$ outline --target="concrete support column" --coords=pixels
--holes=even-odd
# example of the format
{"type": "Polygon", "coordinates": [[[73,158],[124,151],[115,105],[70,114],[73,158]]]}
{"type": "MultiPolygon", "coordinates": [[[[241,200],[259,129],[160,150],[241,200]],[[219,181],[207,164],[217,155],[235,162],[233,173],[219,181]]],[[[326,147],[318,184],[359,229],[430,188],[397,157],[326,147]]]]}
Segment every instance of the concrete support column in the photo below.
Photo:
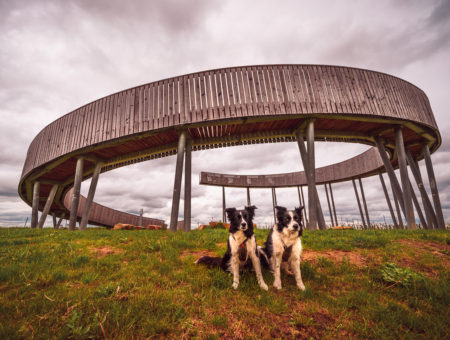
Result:
{"type": "Polygon", "coordinates": [[[404,227],[402,214],[400,209],[398,197],[394,190],[392,189],[393,192],[394,202],[395,205],[398,218],[398,224],[400,229],[405,229],[404,227]]]}
{"type": "Polygon", "coordinates": [[[39,206],[40,186],[40,182],[36,181],[33,186],[33,192],[32,209],[31,224],[31,228],[36,228],[38,224],[38,210],[39,206]]]}
{"type": "Polygon", "coordinates": [[[429,181],[431,191],[438,225],[438,229],[445,229],[445,223],[442,210],[436,181],[433,168],[431,159],[428,145],[424,143],[422,150],[425,160],[429,181]]]}
{"type": "Polygon", "coordinates": [[[333,214],[330,202],[328,191],[327,185],[326,183],[324,184],[326,195],[327,201],[330,217],[332,227],[335,227],[335,224],[333,218],[333,214]]]}
{"type": "Polygon", "coordinates": [[[192,142],[191,138],[186,139],[185,156],[185,183],[184,206],[184,231],[188,232],[191,231],[191,192],[192,162],[192,156],[191,158],[192,150],[191,152],[192,146],[192,142]]]}
{"type": "Polygon", "coordinates": [[[84,160],[81,156],[77,159],[76,168],[74,182],[73,193],[71,205],[70,217],[69,222],[69,230],[75,230],[76,226],[77,214],[79,202],[80,192],[83,173],[84,160]]]}
{"type": "Polygon", "coordinates": [[[251,202],[250,191],[249,187],[246,188],[247,194],[247,206],[251,206],[251,202]]]}
{"type": "Polygon", "coordinates": [[[361,178],[358,178],[360,186],[361,194],[362,199],[365,212],[366,216],[367,227],[370,229],[371,228],[371,224],[368,211],[366,200],[361,178]]]}
{"type": "Polygon", "coordinates": [[[355,181],[352,177],[352,181],[355,193],[356,198],[358,205],[359,210],[364,229],[367,229],[366,223],[364,217],[364,216],[361,205],[357,189],[355,182],[355,181]]]}
{"type": "Polygon", "coordinates": [[[423,214],[420,206],[416,196],[413,188],[411,182],[409,182],[413,203],[420,220],[422,230],[423,229],[429,229],[428,225],[423,214]]]}
{"type": "Polygon", "coordinates": [[[408,149],[406,153],[408,163],[415,179],[418,188],[420,193],[424,209],[428,227],[430,229],[437,229],[438,225],[437,218],[434,211],[430,200],[423,184],[422,178],[419,167],[417,162],[414,158],[408,149]]]}
{"type": "Polygon", "coordinates": [[[179,136],[177,152],[176,165],[174,184],[173,195],[171,216],[170,223],[170,231],[175,232],[177,229],[178,216],[181,190],[182,174],[184,157],[184,153],[186,142],[186,131],[181,131],[179,136]]]}
{"type": "Polygon", "coordinates": [[[225,188],[223,185],[222,190],[222,219],[223,223],[226,223],[226,211],[225,213],[226,205],[225,188]]]}
{"type": "Polygon", "coordinates": [[[49,212],[55,196],[58,189],[58,185],[56,184],[55,183],[52,187],[48,197],[45,205],[43,211],[39,220],[38,226],[41,230],[42,229],[45,222],[48,214],[49,212]]]}
{"type": "Polygon", "coordinates": [[[329,186],[331,199],[334,216],[336,226],[337,225],[339,225],[339,223],[337,217],[335,205],[333,193],[331,183],[330,181],[329,186]]]}
{"type": "Polygon", "coordinates": [[[402,128],[398,126],[395,130],[395,140],[398,159],[400,171],[401,180],[402,184],[403,198],[405,211],[405,215],[407,223],[409,229],[416,229],[413,204],[412,200],[411,191],[408,174],[404,144],[403,139],[402,128]]]}
{"type": "Polygon", "coordinates": [[[89,217],[90,211],[95,193],[98,182],[99,177],[103,164],[102,162],[98,162],[95,166],[90,186],[86,200],[85,204],[85,208],[83,212],[82,217],[80,224],[80,230],[86,230],[89,217]]]}
{"type": "Polygon", "coordinates": [[[381,171],[380,170],[379,175],[380,179],[383,189],[388,206],[391,216],[391,218],[395,228],[398,229],[398,225],[395,216],[389,196],[381,171]]]}

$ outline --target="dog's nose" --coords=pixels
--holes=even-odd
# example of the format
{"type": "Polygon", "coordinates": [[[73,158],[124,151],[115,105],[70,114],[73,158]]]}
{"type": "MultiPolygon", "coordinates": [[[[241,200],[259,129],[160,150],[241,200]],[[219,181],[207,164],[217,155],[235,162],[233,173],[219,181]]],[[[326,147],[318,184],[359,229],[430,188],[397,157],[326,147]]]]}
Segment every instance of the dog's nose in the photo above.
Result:
{"type": "Polygon", "coordinates": [[[299,228],[299,226],[296,222],[293,226],[293,227],[295,230],[299,228]]]}
{"type": "Polygon", "coordinates": [[[242,223],[241,224],[242,227],[246,227],[247,225],[248,224],[244,222],[242,223]]]}

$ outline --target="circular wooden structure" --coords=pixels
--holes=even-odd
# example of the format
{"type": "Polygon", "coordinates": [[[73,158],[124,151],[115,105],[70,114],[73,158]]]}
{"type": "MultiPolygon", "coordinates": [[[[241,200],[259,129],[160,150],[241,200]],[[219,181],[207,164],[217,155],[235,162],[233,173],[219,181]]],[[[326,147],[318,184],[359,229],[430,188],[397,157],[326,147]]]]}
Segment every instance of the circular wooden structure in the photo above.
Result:
{"type": "MultiPolygon", "coordinates": [[[[180,132],[185,131],[193,150],[257,143],[296,141],[296,131],[305,127],[305,122],[314,119],[315,140],[354,142],[375,145],[374,137],[379,136],[391,154],[392,164],[396,167],[394,127],[402,126],[404,143],[416,159],[424,158],[421,147],[426,144],[433,153],[441,144],[441,137],[427,97],[423,91],[406,81],[383,73],[347,67],[316,65],[263,65],[227,68],[195,73],[162,80],[118,92],[87,104],[63,116],[47,126],[35,137],[29,148],[18,188],[19,196],[31,206],[33,199],[33,183],[40,182],[37,210],[42,210],[53,186],[57,185],[55,197],[49,205],[49,212],[61,216],[69,214],[70,205],[70,190],[73,186],[77,159],[81,158],[84,166],[83,180],[92,176],[96,164],[101,163],[101,173],[134,163],[175,154],[180,132]]],[[[109,226],[115,218],[111,209],[98,205],[89,216],[89,222],[109,226]]],[[[360,155],[358,165],[373,160],[372,150],[360,155]]],[[[358,175],[369,175],[381,166],[377,163],[374,167],[358,175]]],[[[119,217],[125,222],[134,217],[123,213],[119,217]]],[[[331,181],[336,173],[329,173],[327,178],[331,181]]],[[[78,210],[77,219],[82,216],[78,210]]]]}

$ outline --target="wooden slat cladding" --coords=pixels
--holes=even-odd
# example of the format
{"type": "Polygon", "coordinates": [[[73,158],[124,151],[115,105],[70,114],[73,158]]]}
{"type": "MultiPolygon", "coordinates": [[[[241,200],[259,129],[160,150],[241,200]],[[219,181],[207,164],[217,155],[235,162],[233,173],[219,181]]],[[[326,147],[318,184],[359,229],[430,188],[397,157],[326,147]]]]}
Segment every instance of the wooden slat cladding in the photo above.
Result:
{"type": "MultiPolygon", "coordinates": [[[[234,187],[267,188],[274,187],[292,187],[296,186],[307,185],[306,177],[303,171],[297,172],[281,174],[261,175],[244,175],[222,174],[205,172],[201,172],[200,177],[200,184],[207,185],[234,187]]],[[[334,164],[316,169],[316,183],[319,184],[349,180],[354,177],[363,177],[372,175],[384,166],[377,149],[373,147],[361,154],[347,160],[334,164]]]]}

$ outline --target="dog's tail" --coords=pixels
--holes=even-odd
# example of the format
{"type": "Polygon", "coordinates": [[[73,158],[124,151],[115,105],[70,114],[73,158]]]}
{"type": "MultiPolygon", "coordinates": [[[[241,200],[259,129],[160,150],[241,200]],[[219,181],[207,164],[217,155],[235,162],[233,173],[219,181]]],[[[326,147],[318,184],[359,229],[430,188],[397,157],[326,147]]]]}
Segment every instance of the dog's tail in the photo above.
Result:
{"type": "Polygon", "coordinates": [[[194,263],[198,264],[202,264],[205,265],[209,267],[221,267],[222,263],[222,258],[218,257],[205,256],[200,258],[194,263]]]}
{"type": "Polygon", "coordinates": [[[265,250],[266,249],[260,246],[257,246],[257,253],[259,258],[262,265],[268,268],[270,267],[269,262],[269,260],[267,254],[265,250]]]}

